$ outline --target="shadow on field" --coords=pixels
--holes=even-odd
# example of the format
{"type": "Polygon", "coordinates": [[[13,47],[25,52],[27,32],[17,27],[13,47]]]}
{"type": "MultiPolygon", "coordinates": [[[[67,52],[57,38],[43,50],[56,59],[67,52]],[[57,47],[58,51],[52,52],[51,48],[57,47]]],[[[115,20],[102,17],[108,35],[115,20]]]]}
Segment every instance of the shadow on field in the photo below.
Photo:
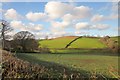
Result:
{"type": "Polygon", "coordinates": [[[51,53],[58,54],[79,54],[83,55],[81,54],[86,55],[95,55],[108,56],[118,56],[118,52],[114,52],[109,49],[104,48],[106,49],[79,49],[69,48],[67,49],[51,49],[54,51],[51,53]]]}
{"type": "Polygon", "coordinates": [[[54,74],[55,77],[57,77],[61,75],[62,75],[66,74],[69,78],[71,75],[78,75],[82,78],[90,78],[91,74],[90,72],[84,70],[80,70],[78,71],[73,68],[67,67],[63,65],[56,63],[52,62],[44,61],[38,59],[33,56],[28,55],[24,53],[20,53],[16,55],[20,57],[19,58],[26,60],[33,64],[37,64],[36,63],[41,65],[49,69],[51,72],[50,74],[54,74]]]}

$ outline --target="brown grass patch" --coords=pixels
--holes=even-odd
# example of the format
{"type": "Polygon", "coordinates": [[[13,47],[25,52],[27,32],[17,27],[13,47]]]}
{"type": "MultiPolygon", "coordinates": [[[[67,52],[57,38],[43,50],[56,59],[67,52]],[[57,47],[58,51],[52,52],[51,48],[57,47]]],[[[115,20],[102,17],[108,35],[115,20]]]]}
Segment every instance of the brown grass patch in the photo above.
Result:
{"type": "Polygon", "coordinates": [[[66,38],[73,39],[79,37],[77,36],[65,36],[61,37],[54,38],[52,39],[57,39],[66,38]]]}

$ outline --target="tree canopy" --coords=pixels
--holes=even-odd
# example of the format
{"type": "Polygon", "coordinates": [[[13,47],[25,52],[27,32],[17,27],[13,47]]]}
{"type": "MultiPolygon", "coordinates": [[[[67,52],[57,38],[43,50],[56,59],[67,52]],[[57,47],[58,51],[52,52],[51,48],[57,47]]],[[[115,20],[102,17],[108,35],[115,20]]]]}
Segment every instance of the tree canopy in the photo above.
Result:
{"type": "Polygon", "coordinates": [[[33,51],[38,48],[38,43],[35,39],[35,36],[31,33],[27,31],[23,31],[16,33],[13,37],[13,43],[12,44],[15,50],[18,50],[24,52],[28,52],[33,51]]]}

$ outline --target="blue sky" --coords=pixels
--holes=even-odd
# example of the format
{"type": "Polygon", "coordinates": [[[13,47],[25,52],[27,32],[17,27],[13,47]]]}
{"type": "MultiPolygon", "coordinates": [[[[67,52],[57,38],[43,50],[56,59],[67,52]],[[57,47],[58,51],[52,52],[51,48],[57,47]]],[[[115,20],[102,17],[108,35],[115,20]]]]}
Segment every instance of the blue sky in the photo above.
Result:
{"type": "Polygon", "coordinates": [[[50,38],[62,36],[68,36],[73,35],[77,36],[82,35],[104,36],[108,35],[110,36],[114,36],[118,35],[118,30],[117,7],[117,3],[109,2],[71,2],[73,3],[67,2],[61,2],[52,1],[48,2],[8,2],[2,3],[2,9],[0,10],[3,14],[2,13],[2,18],[10,22],[11,27],[15,28],[14,29],[14,31],[9,34],[14,34],[19,31],[25,30],[29,30],[31,32],[36,35],[37,38],[43,38],[46,36],[48,36],[50,38]]]}

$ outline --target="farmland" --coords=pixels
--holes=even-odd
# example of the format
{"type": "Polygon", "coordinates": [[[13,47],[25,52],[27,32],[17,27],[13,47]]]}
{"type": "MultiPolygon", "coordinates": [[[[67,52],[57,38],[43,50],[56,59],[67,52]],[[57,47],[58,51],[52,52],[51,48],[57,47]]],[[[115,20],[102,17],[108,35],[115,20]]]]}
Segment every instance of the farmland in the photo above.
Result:
{"type": "Polygon", "coordinates": [[[41,47],[54,48],[63,48],[72,40],[76,38],[77,37],[60,37],[62,38],[58,38],[50,40],[44,40],[39,42],[40,46],[41,47]]]}
{"type": "MultiPolygon", "coordinates": [[[[99,38],[86,38],[82,37],[84,38],[80,38],[77,40],[72,44],[71,44],[69,48],[106,48],[106,45],[105,45],[99,41],[99,38]]],[[[63,37],[51,40],[45,40],[38,42],[40,43],[40,47],[56,48],[65,48],[66,45],[71,41],[77,37],[71,37],[73,38],[69,37],[70,38],[65,37],[61,38],[63,37]]]]}
{"type": "MultiPolygon", "coordinates": [[[[40,46],[38,47],[49,48],[51,52],[50,54],[43,54],[45,53],[39,54],[18,54],[20,58],[27,60],[33,63],[43,64],[45,66],[49,68],[54,66],[54,69],[58,70],[56,71],[60,71],[59,69],[55,67],[61,65],[66,67],[80,72],[81,73],[87,72],[89,73],[96,72],[96,74],[101,74],[107,77],[115,77],[109,71],[110,67],[112,67],[116,70],[115,74],[118,75],[117,70],[118,72],[118,56],[115,54],[111,52],[112,51],[108,49],[107,45],[101,42],[100,39],[101,38],[92,38],[84,37],[80,38],[75,41],[67,48],[64,47],[70,42],[76,38],[77,37],[70,37],[66,36],[68,37],[62,37],[58,38],[39,41],[40,46]]],[[[110,39],[114,40],[117,40],[117,37],[113,37],[110,39]]]]}
{"type": "MultiPolygon", "coordinates": [[[[21,52],[23,53],[18,52],[14,55],[19,59],[20,59],[24,61],[27,61],[34,65],[34,64],[38,66],[38,64],[44,67],[39,67],[45,69],[45,75],[44,72],[41,74],[45,76],[41,77],[46,78],[50,77],[53,78],[71,78],[72,75],[76,76],[83,78],[93,78],[93,76],[96,76],[98,78],[118,78],[118,71],[119,69],[118,64],[118,60],[120,57],[108,47],[105,43],[101,42],[100,38],[93,38],[85,37],[81,37],[77,39],[77,36],[65,36],[67,37],[62,37],[51,39],[49,39],[39,40],[39,51],[34,53],[27,53],[21,52]],[[72,44],[70,44],[68,48],[65,48],[65,46],[69,44],[69,43],[74,40],[75,40],[72,44]],[[48,77],[46,77],[47,74],[48,77]],[[46,72],[47,71],[49,72],[46,72]]],[[[114,38],[113,36],[112,40],[116,40],[118,38],[114,38]]],[[[34,71],[34,68],[33,69],[34,71]]],[[[39,75],[40,77],[40,74],[39,75]]]]}
{"type": "Polygon", "coordinates": [[[89,1],[84,0],[83,2],[76,0],[41,0],[32,1],[26,0],[15,2],[15,0],[4,0],[0,2],[0,7],[3,9],[0,9],[1,14],[0,25],[0,79],[4,80],[8,79],[12,80],[16,79],[27,80],[45,80],[86,80],[111,80],[111,78],[115,78],[115,80],[120,80],[120,67],[119,63],[120,55],[120,43],[119,28],[117,24],[119,23],[118,18],[118,0],[114,0],[106,2],[102,1],[89,1]]]}
{"type": "Polygon", "coordinates": [[[70,42],[76,38],[78,37],[74,36],[70,37],[72,36],[67,36],[65,37],[60,37],[58,38],[45,40],[39,41],[39,47],[44,48],[49,48],[52,53],[83,53],[81,52],[85,53],[83,52],[89,52],[87,53],[91,52],[95,53],[94,52],[96,53],[96,51],[91,49],[105,49],[103,50],[99,50],[99,52],[101,52],[105,51],[106,54],[106,50],[109,54],[110,51],[106,49],[108,47],[100,41],[100,38],[90,38],[84,37],[80,38],[75,41],[67,48],[65,48],[66,45],[70,43],[70,42]]]}
{"type": "MultiPolygon", "coordinates": [[[[17,54],[18,57],[24,60],[26,60],[32,63],[36,63],[41,64],[45,66],[50,69],[51,68],[55,68],[53,69],[59,72],[61,71],[61,67],[58,66],[61,65],[71,69],[71,70],[75,70],[81,72],[79,73],[84,74],[88,72],[89,74],[89,72],[93,73],[91,72],[96,72],[96,74],[101,74],[108,77],[115,77],[109,73],[109,70],[111,66],[115,69],[118,70],[118,57],[116,56],[101,55],[81,54],[36,54],[30,53],[32,54],[28,53],[30,54],[24,53],[26,54],[19,54],[21,53],[17,54]]],[[[118,72],[114,73],[117,74],[117,73],[118,72]]]]}
{"type": "Polygon", "coordinates": [[[106,46],[102,43],[99,41],[99,39],[94,38],[96,39],[92,38],[81,38],[79,39],[73,43],[70,47],[71,48],[106,48],[106,46]]]}

